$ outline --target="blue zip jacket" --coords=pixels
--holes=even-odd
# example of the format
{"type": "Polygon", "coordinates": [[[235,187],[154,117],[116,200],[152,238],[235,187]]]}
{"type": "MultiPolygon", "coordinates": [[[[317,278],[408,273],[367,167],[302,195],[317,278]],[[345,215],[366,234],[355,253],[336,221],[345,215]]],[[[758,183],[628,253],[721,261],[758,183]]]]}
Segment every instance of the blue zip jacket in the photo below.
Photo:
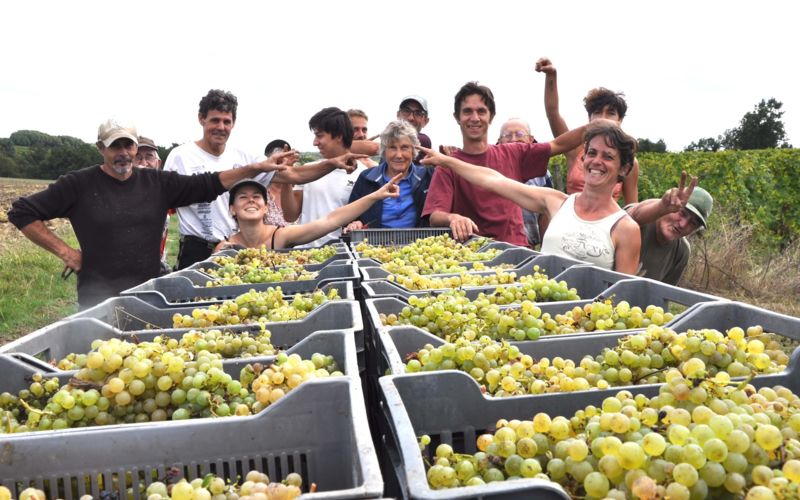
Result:
{"type": "MultiPolygon", "coordinates": [[[[429,225],[427,216],[423,221],[420,216],[423,209],[434,169],[425,167],[412,163],[410,167],[411,173],[409,178],[411,182],[413,202],[416,212],[416,222],[415,227],[425,227],[429,225]]],[[[382,161],[378,166],[368,169],[360,174],[351,192],[349,202],[352,202],[378,190],[385,183],[384,176],[387,166],[386,162],[382,161]]],[[[376,202],[357,219],[370,228],[382,228],[383,202],[376,202]]]]}

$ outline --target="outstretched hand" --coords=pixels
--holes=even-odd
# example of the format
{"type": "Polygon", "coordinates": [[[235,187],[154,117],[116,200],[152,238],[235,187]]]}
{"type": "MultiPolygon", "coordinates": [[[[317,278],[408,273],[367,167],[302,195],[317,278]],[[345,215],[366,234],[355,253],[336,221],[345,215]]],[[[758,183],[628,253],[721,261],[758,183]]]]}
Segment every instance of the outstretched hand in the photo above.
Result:
{"type": "Polygon", "coordinates": [[[299,154],[296,150],[290,150],[287,145],[284,144],[283,151],[271,154],[269,158],[271,160],[278,164],[287,165],[291,166],[300,159],[299,154]]]}
{"type": "Polygon", "coordinates": [[[687,171],[682,171],[680,182],[678,187],[669,189],[662,197],[661,201],[668,213],[673,213],[682,210],[687,204],[695,187],[698,185],[698,179],[696,176],[692,176],[688,186],[685,184],[688,176],[687,171]]]}
{"type": "Polygon", "coordinates": [[[368,158],[368,155],[363,154],[349,153],[345,153],[345,154],[335,157],[330,160],[337,168],[345,170],[348,173],[352,173],[356,169],[357,165],[357,160],[368,158]]]}
{"type": "Polygon", "coordinates": [[[272,155],[268,158],[256,164],[256,166],[260,171],[265,172],[273,171],[278,172],[286,170],[288,166],[286,159],[291,157],[292,153],[296,155],[296,152],[290,151],[288,152],[283,152],[272,155]]]}
{"type": "Polygon", "coordinates": [[[419,148],[426,156],[418,162],[425,167],[446,166],[447,158],[452,151],[446,146],[440,146],[439,152],[432,149],[420,146],[419,148]]]}

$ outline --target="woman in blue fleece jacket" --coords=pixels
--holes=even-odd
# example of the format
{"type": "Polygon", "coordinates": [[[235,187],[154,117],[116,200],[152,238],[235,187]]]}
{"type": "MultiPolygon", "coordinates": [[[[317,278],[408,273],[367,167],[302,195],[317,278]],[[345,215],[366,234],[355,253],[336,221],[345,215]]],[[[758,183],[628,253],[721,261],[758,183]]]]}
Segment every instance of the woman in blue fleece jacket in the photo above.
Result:
{"type": "Polygon", "coordinates": [[[374,204],[355,221],[347,226],[347,230],[355,230],[365,228],[402,228],[427,227],[427,220],[423,221],[420,216],[424,205],[433,171],[413,163],[420,145],[415,128],[405,121],[391,121],[381,135],[381,164],[361,173],[352,190],[349,201],[352,202],[377,190],[396,175],[403,174],[403,178],[397,183],[401,194],[396,198],[389,198],[374,204]]]}

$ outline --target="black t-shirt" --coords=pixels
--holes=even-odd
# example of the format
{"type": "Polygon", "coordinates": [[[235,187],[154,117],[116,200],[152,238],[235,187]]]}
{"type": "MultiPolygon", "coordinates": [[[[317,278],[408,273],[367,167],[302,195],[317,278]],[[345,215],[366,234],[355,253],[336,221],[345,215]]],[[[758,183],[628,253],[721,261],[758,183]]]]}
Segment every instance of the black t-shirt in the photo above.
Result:
{"type": "Polygon", "coordinates": [[[81,307],[85,308],[159,275],[160,267],[160,242],[168,209],[214,199],[226,190],[219,181],[219,174],[205,174],[188,176],[152,169],[134,168],[129,179],[121,181],[103,172],[100,166],[93,166],[65,174],[43,191],[16,200],[8,214],[10,221],[20,229],[36,220],[47,220],[60,217],[69,219],[77,237],[82,254],[81,270],[78,276],[78,299],[81,307]]]}

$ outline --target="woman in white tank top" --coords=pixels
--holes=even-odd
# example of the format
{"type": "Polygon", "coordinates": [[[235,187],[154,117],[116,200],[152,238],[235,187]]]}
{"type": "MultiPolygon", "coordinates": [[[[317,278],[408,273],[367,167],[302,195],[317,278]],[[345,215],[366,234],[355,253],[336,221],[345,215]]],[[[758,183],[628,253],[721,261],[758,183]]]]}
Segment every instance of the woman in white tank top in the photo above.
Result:
{"type": "Polygon", "coordinates": [[[635,274],[638,265],[641,240],[639,227],[618,205],[612,196],[614,188],[631,170],[636,149],[636,141],[621,130],[617,124],[608,120],[598,120],[587,127],[584,137],[584,154],[582,165],[585,175],[585,191],[570,196],[552,189],[527,185],[505,177],[495,170],[466,163],[427,149],[428,156],[421,163],[429,166],[436,165],[448,167],[468,181],[500,195],[533,212],[546,214],[552,219],[542,244],[542,252],[567,256],[620,272],[635,274]]]}

